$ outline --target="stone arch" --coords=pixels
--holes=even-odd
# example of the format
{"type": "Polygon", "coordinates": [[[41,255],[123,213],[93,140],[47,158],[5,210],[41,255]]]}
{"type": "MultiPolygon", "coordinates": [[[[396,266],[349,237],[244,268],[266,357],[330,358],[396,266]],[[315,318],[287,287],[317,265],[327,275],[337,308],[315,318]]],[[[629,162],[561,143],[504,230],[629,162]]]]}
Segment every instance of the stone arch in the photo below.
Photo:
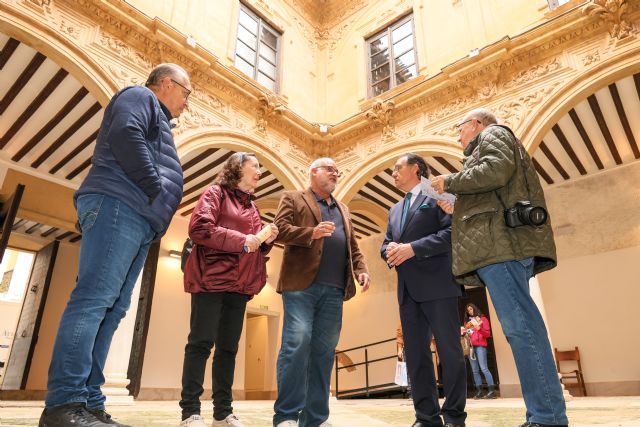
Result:
{"type": "Polygon", "coordinates": [[[360,165],[345,178],[336,192],[335,196],[344,203],[348,204],[358,191],[367,182],[382,169],[390,166],[394,164],[398,157],[408,152],[419,152],[424,155],[432,155],[450,157],[461,159],[462,155],[462,150],[460,145],[448,138],[429,136],[411,138],[380,151],[367,159],[365,164],[360,165]]]}
{"type": "Polygon", "coordinates": [[[29,18],[23,15],[10,15],[12,21],[0,20],[0,32],[14,38],[38,51],[67,71],[91,93],[102,106],[106,106],[113,95],[119,88],[116,82],[108,71],[104,68],[102,64],[89,55],[86,51],[63,36],[58,32],[52,31],[43,21],[29,18]]]}
{"type": "Polygon", "coordinates": [[[205,129],[191,134],[183,139],[177,136],[178,155],[182,157],[191,152],[206,147],[214,146],[235,151],[251,151],[258,155],[259,160],[278,180],[285,188],[285,190],[303,189],[306,185],[304,178],[299,175],[291,166],[285,163],[284,158],[270,147],[266,145],[261,141],[236,130],[224,128],[216,128],[214,129],[205,129]]]}
{"type": "Polygon", "coordinates": [[[579,102],[603,87],[625,77],[640,72],[640,63],[638,59],[640,49],[636,48],[625,52],[618,56],[609,59],[583,73],[576,73],[575,77],[568,81],[554,94],[541,104],[537,111],[531,115],[531,119],[523,124],[520,137],[531,156],[535,152],[546,133],[572,108],[579,102]]]}

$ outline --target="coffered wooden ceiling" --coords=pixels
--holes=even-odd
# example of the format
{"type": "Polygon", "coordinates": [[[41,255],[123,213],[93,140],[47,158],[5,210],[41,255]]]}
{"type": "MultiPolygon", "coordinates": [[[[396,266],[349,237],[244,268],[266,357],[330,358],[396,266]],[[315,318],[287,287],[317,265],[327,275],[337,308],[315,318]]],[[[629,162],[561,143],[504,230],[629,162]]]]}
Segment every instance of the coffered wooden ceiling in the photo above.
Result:
{"type": "MultiPolygon", "coordinates": [[[[2,158],[12,163],[58,180],[66,180],[73,186],[78,186],[88,171],[103,110],[93,95],[72,75],[41,53],[13,38],[0,33],[0,147],[2,158]]],[[[544,185],[550,186],[639,160],[640,118],[640,74],[628,76],[598,90],[576,104],[551,129],[543,138],[533,156],[535,167],[544,185]]],[[[181,158],[185,177],[184,197],[178,211],[181,216],[189,216],[202,191],[212,180],[232,151],[214,147],[208,147],[188,154],[181,158]]],[[[382,168],[358,192],[355,197],[375,203],[386,210],[403,197],[394,187],[390,169],[382,168]]],[[[278,198],[284,188],[271,171],[264,169],[256,194],[258,198],[278,198]]],[[[384,231],[384,225],[375,223],[363,212],[355,212],[354,221],[359,238],[384,231]]],[[[459,171],[462,166],[459,159],[440,157],[426,157],[434,174],[441,174],[459,171]]],[[[323,7],[339,9],[341,2],[333,1],[294,0],[304,3],[308,11],[323,7]]],[[[51,227],[23,222],[18,229],[30,228],[32,233],[49,231],[51,227]]],[[[47,235],[60,238],[57,230],[47,235]]],[[[263,212],[266,219],[275,212],[263,212]]],[[[64,239],[71,239],[77,236],[69,234],[64,239]]],[[[60,233],[75,232],[61,229],[60,233]]]]}

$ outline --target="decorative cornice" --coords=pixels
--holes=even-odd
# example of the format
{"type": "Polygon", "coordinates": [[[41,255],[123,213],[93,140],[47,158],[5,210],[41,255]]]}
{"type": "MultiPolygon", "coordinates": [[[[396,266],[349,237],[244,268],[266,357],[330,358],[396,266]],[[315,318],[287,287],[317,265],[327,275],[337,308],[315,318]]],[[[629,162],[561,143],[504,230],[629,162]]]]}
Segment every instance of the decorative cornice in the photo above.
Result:
{"type": "Polygon", "coordinates": [[[591,0],[590,4],[583,7],[582,12],[591,16],[596,16],[608,24],[610,37],[620,40],[636,34],[636,29],[633,23],[628,20],[628,0],[591,0]]]}
{"type": "Polygon", "coordinates": [[[257,120],[256,127],[259,132],[265,133],[267,129],[269,119],[276,114],[281,114],[285,109],[284,105],[280,101],[275,95],[267,94],[263,94],[258,97],[257,120]]]}
{"type": "Polygon", "coordinates": [[[395,107],[395,102],[392,100],[384,101],[376,100],[373,104],[370,110],[365,113],[365,117],[371,122],[375,123],[377,125],[382,127],[382,138],[386,140],[392,137],[394,132],[394,127],[392,123],[392,114],[395,107]]]}

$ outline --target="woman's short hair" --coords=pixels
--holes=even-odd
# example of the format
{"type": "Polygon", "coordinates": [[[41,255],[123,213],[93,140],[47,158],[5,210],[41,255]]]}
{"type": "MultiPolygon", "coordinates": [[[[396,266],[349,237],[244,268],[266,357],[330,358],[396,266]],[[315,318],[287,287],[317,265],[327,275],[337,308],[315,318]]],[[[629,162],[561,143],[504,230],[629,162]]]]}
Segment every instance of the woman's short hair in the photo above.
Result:
{"type": "Polygon", "coordinates": [[[237,152],[230,156],[224,164],[222,169],[216,176],[213,183],[221,186],[228,190],[236,188],[242,177],[242,168],[247,160],[251,157],[256,158],[255,153],[237,152]]]}

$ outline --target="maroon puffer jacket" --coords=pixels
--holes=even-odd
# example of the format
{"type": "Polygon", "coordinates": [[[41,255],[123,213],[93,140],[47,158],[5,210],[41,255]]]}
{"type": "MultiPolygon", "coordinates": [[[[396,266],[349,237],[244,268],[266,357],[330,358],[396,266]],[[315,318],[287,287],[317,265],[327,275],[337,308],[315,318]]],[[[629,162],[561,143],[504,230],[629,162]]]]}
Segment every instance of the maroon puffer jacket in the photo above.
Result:
{"type": "Polygon", "coordinates": [[[189,226],[189,235],[193,242],[193,249],[185,265],[184,278],[184,288],[186,292],[194,293],[205,292],[235,292],[252,296],[260,292],[266,282],[266,255],[272,247],[264,243],[258,251],[248,253],[243,250],[246,234],[256,234],[262,227],[259,212],[250,195],[238,189],[227,190],[217,185],[212,185],[200,197],[192,214],[189,226]]]}

